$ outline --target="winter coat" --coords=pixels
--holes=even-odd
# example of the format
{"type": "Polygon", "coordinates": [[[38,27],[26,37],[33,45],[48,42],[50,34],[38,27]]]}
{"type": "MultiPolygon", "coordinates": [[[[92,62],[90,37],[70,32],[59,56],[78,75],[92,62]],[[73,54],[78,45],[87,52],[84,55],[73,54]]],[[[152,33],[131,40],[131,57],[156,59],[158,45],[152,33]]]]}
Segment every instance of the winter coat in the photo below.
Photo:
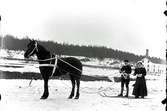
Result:
{"type": "Polygon", "coordinates": [[[130,79],[129,75],[132,71],[131,66],[130,65],[126,65],[124,66],[120,69],[120,73],[122,73],[121,77],[121,81],[123,79],[130,79]]]}
{"type": "Polygon", "coordinates": [[[131,66],[130,65],[126,65],[122,67],[120,71],[120,72],[124,72],[125,73],[130,74],[132,70],[131,71],[131,66]]]}
{"type": "Polygon", "coordinates": [[[145,77],[146,75],[146,69],[143,67],[139,68],[135,68],[134,75],[136,75],[137,76],[136,81],[134,85],[133,93],[132,94],[136,96],[143,96],[141,97],[147,96],[147,89],[145,77]]]}

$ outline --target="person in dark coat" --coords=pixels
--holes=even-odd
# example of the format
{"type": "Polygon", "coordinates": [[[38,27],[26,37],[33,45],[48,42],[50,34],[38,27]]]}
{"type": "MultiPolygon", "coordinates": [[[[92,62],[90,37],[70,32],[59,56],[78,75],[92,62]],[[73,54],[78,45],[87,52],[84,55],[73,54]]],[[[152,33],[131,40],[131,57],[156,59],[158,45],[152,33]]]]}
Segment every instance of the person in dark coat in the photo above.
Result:
{"type": "Polygon", "coordinates": [[[139,98],[140,95],[142,99],[143,98],[145,97],[143,96],[147,96],[147,89],[145,77],[146,75],[146,70],[143,65],[141,61],[137,62],[137,67],[135,68],[134,75],[136,75],[137,76],[136,81],[134,85],[134,88],[132,94],[135,95],[135,98],[139,98]]]}
{"type": "Polygon", "coordinates": [[[126,93],[125,97],[128,97],[129,93],[129,87],[130,77],[129,73],[130,75],[132,70],[130,64],[129,66],[129,61],[128,60],[124,60],[124,64],[120,70],[121,76],[121,93],[117,96],[123,96],[124,85],[126,85],[126,93]]]}

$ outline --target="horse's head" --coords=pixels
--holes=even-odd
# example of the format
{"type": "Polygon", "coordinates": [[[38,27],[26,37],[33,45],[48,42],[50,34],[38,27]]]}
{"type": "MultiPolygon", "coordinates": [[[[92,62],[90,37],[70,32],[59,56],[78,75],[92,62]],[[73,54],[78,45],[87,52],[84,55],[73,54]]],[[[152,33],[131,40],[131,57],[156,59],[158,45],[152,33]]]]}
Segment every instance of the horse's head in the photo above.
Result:
{"type": "Polygon", "coordinates": [[[33,55],[37,53],[38,51],[38,45],[37,41],[34,40],[30,40],[29,44],[27,45],[27,49],[24,55],[25,58],[28,58],[33,55]]]}

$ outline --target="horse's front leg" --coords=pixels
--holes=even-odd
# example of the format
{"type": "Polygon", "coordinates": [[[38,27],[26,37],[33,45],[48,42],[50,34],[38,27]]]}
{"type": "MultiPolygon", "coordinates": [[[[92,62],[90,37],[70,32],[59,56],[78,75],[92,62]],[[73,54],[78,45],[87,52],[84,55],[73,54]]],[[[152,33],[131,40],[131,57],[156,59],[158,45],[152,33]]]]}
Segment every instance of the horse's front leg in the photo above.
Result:
{"type": "Polygon", "coordinates": [[[41,95],[41,99],[47,99],[48,95],[49,96],[48,83],[48,78],[44,78],[44,91],[42,97],[41,95]]]}

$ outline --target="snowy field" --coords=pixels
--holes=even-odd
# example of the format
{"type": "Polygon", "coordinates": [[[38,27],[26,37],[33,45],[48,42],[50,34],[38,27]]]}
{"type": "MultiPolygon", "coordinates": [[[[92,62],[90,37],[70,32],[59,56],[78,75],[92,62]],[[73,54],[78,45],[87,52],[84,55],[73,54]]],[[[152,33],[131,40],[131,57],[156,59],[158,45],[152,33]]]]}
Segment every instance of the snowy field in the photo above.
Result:
{"type": "MultiPolygon", "coordinates": [[[[95,81],[81,81],[80,95],[80,99],[76,100],[72,99],[67,99],[70,93],[71,89],[71,82],[68,80],[57,80],[53,79],[49,81],[49,86],[50,96],[45,100],[40,100],[40,96],[42,95],[43,91],[43,80],[33,80],[29,87],[30,80],[22,79],[0,79],[0,93],[2,97],[0,104],[0,111],[115,111],[165,111],[165,106],[161,104],[161,100],[165,98],[165,89],[166,85],[165,80],[165,74],[161,74],[160,76],[150,75],[145,76],[148,78],[147,82],[148,96],[144,99],[135,99],[132,93],[134,81],[131,81],[129,86],[130,86],[129,98],[120,97],[116,97],[120,91],[120,82],[95,81]],[[104,96],[104,92],[108,96],[104,96]]],[[[0,59],[0,71],[21,72],[39,72],[38,68],[38,64],[33,65],[30,63],[14,60],[10,60],[0,59]]],[[[107,69],[95,68],[84,67],[83,73],[86,75],[103,75],[107,76],[112,75],[117,75],[119,70],[111,70],[107,69]]],[[[15,52],[9,53],[3,53],[4,57],[8,57],[19,58],[23,57],[23,52],[15,52]],[[18,54],[12,54],[16,53],[18,54]]]]}
{"type": "Polygon", "coordinates": [[[2,96],[2,100],[0,101],[0,105],[1,111],[110,111],[108,110],[117,111],[163,111],[165,107],[161,104],[161,100],[163,99],[165,94],[164,90],[165,86],[165,80],[147,81],[148,92],[148,96],[144,99],[136,99],[131,95],[132,91],[132,85],[134,82],[130,82],[130,97],[128,98],[120,98],[116,97],[120,90],[120,83],[100,82],[85,82],[81,81],[81,85],[80,98],[79,100],[69,99],[66,98],[70,95],[71,85],[70,81],[60,80],[50,80],[49,83],[50,96],[45,100],[41,100],[39,99],[42,94],[43,90],[43,81],[41,80],[33,81],[30,87],[29,84],[30,80],[9,80],[1,79],[0,82],[0,91],[2,96]],[[104,91],[109,97],[104,97],[99,94],[103,94],[104,91]]]}

